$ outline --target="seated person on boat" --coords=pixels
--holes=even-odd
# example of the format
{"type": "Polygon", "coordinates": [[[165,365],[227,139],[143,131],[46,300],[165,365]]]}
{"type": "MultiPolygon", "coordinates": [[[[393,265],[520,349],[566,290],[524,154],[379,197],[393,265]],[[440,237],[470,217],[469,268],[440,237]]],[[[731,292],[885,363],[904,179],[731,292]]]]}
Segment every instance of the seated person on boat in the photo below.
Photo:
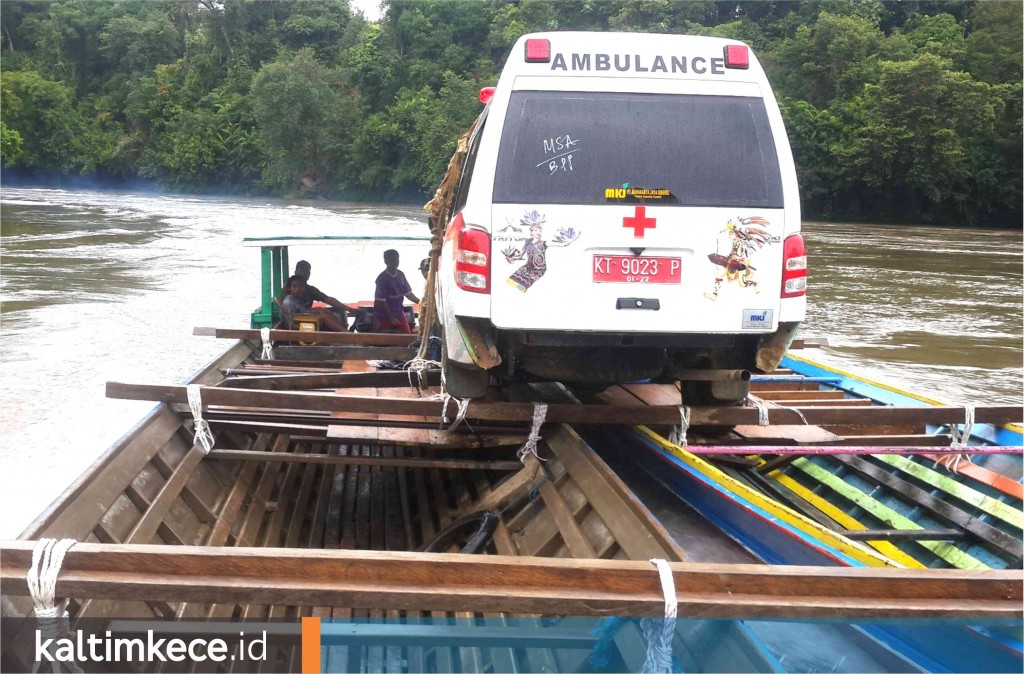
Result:
{"type": "MultiPolygon", "coordinates": [[[[301,277],[305,285],[305,290],[300,299],[305,308],[304,313],[318,314],[322,317],[327,314],[343,326],[347,325],[347,318],[348,312],[357,313],[358,309],[345,305],[333,297],[328,296],[317,288],[308,283],[311,273],[311,265],[308,261],[302,260],[295,265],[295,276],[301,277]],[[330,306],[333,312],[324,307],[313,307],[314,301],[330,306]]],[[[282,293],[282,297],[286,298],[291,294],[287,284],[282,293]]],[[[347,327],[341,330],[347,330],[347,327]]]]}
{"type": "Polygon", "coordinates": [[[296,274],[289,278],[286,287],[288,291],[281,304],[283,311],[286,315],[289,329],[296,329],[291,318],[297,315],[315,313],[319,318],[319,324],[321,328],[329,331],[346,332],[348,327],[332,312],[325,309],[311,309],[305,302],[308,286],[302,276],[296,274]]]}
{"type": "Polygon", "coordinates": [[[314,286],[308,283],[311,275],[311,264],[305,260],[301,260],[296,263],[294,274],[302,277],[306,285],[306,289],[302,298],[304,303],[308,307],[312,307],[314,302],[318,302],[328,305],[342,316],[343,319],[347,317],[345,312],[356,312],[357,309],[344,304],[333,297],[327,295],[314,286]]]}

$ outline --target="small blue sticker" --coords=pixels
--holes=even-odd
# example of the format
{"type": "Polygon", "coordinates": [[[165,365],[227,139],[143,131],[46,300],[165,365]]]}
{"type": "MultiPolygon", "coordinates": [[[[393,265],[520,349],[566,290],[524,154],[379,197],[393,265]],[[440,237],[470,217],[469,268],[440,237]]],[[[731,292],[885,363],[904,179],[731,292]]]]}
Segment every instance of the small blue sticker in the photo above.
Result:
{"type": "Polygon", "coordinates": [[[757,329],[770,328],[773,321],[773,310],[751,309],[744,309],[742,316],[742,329],[757,329]]]}

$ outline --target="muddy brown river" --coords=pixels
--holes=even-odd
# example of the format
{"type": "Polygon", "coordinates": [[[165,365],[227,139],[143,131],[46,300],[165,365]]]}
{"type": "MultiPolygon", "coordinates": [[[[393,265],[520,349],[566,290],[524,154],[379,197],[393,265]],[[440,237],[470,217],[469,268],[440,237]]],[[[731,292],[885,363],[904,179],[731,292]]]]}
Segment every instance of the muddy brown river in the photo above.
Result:
{"type": "MultiPolygon", "coordinates": [[[[159,195],[110,192],[4,188],[0,195],[2,348],[0,352],[0,513],[0,536],[15,536],[113,442],[150,409],[150,403],[104,399],[104,383],[111,380],[153,383],[181,382],[227,347],[227,341],[191,336],[193,326],[248,327],[248,315],[259,303],[259,249],[241,247],[243,237],[342,235],[355,236],[427,236],[425,217],[418,208],[387,205],[159,195]]],[[[945,402],[1022,403],[1022,232],[804,222],[810,265],[809,315],[801,335],[828,338],[829,348],[805,352],[810,358],[945,402]]],[[[346,303],[370,297],[384,243],[294,247],[290,257],[312,262],[312,283],[346,303]]],[[[404,241],[386,246],[397,248],[410,279],[428,244],[404,241]]]]}

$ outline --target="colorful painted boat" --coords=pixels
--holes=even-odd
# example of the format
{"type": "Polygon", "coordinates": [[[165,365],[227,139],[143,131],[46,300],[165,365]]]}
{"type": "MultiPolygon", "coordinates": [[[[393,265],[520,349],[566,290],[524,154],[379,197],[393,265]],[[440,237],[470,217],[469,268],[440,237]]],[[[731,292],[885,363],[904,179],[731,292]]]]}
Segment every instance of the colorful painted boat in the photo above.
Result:
{"type": "MultiPolygon", "coordinates": [[[[1020,568],[1021,512],[1019,490],[1020,452],[984,455],[984,460],[969,465],[962,458],[959,471],[937,473],[929,450],[950,442],[948,427],[923,423],[920,428],[891,427],[835,437],[832,447],[814,447],[823,453],[775,460],[775,470],[761,457],[745,457],[742,443],[728,463],[714,462],[720,455],[698,456],[699,452],[724,449],[699,445],[682,448],[648,428],[591,430],[586,439],[617,469],[633,461],[757,557],[771,564],[806,564],[926,567],[940,565],[961,568],[1020,568]],[[921,454],[864,456],[866,444],[877,443],[880,452],[908,441],[921,445],[921,454]],[[828,469],[828,465],[858,469],[852,478],[828,469]],[[859,446],[861,456],[843,456],[843,444],[859,446]],[[931,490],[904,488],[910,478],[929,485],[931,490]],[[899,511],[890,504],[904,498],[899,511]],[[994,474],[993,466],[1011,474],[994,474]],[[915,496],[920,503],[905,502],[915,496]]],[[[1015,671],[1022,664],[1021,624],[961,628],[936,624],[925,630],[898,624],[861,626],[864,634],[883,642],[927,671],[1015,671]]],[[[809,402],[847,400],[881,405],[940,404],[791,356],[783,365],[790,371],[752,379],[752,395],[767,404],[809,407],[809,402]]],[[[1019,425],[976,424],[971,430],[969,445],[1022,444],[1019,425]]],[[[660,402],[675,394],[644,387],[626,387],[640,402],[660,402]]],[[[697,437],[698,442],[721,446],[730,440],[719,435],[712,439],[697,437]]],[[[621,394],[603,394],[622,403],[621,394]]]]}

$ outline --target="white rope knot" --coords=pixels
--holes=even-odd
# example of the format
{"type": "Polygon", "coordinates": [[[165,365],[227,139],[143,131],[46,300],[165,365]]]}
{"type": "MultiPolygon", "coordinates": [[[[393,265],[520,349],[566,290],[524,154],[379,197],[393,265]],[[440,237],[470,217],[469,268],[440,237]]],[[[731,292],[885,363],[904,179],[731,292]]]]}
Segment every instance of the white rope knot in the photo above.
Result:
{"type": "Polygon", "coordinates": [[[427,359],[417,356],[417,357],[405,363],[404,368],[408,374],[409,383],[410,387],[419,390],[426,388],[425,375],[427,371],[440,369],[441,365],[439,362],[427,359]],[[417,383],[413,384],[413,375],[415,374],[417,378],[417,383]]]}
{"type": "Polygon", "coordinates": [[[260,330],[262,345],[261,359],[269,360],[273,359],[272,343],[270,337],[270,327],[264,327],[260,330]]]}
{"type": "Polygon", "coordinates": [[[750,405],[756,408],[758,412],[758,425],[763,427],[769,425],[769,414],[768,409],[764,402],[758,399],[748,398],[747,401],[750,405]]]}
{"type": "MultiPolygon", "coordinates": [[[[950,424],[951,448],[963,448],[967,447],[973,428],[975,417],[975,408],[971,405],[964,405],[965,413],[965,421],[962,431],[957,424],[950,424]]],[[[965,453],[944,454],[935,462],[934,466],[942,466],[954,474],[958,474],[962,463],[973,463],[972,455],[965,453]]]]}
{"type": "Polygon", "coordinates": [[[198,385],[186,385],[188,401],[194,420],[194,425],[195,441],[200,442],[204,449],[204,453],[208,454],[213,447],[214,443],[214,439],[209,424],[202,416],[202,410],[201,387],[198,385]]]}
{"type": "Polygon", "coordinates": [[[974,424],[975,414],[975,408],[971,405],[964,405],[965,413],[965,421],[962,431],[957,424],[951,424],[950,429],[951,441],[951,447],[961,448],[966,446],[970,438],[974,424]]]}
{"type": "Polygon", "coordinates": [[[448,426],[447,430],[451,431],[458,427],[460,424],[464,422],[470,401],[470,399],[459,399],[452,396],[444,390],[442,397],[444,401],[442,409],[440,429],[445,427],[443,425],[450,422],[447,416],[448,404],[453,401],[457,404],[456,419],[448,426]]]}
{"type": "Polygon", "coordinates": [[[673,427],[668,439],[670,442],[679,446],[687,446],[687,433],[690,423],[690,408],[686,406],[679,406],[680,418],[680,424],[673,427]]]}
{"type": "Polygon", "coordinates": [[[528,454],[532,454],[536,459],[543,460],[538,454],[537,449],[538,442],[542,439],[539,433],[541,427],[545,421],[548,405],[541,403],[535,403],[533,410],[532,424],[530,432],[526,441],[520,448],[517,453],[519,460],[525,463],[525,459],[528,454]]]}
{"type": "MultiPolygon", "coordinates": [[[[70,624],[67,609],[69,601],[65,599],[58,604],[55,597],[57,579],[66,553],[78,541],[69,538],[63,539],[44,538],[37,541],[33,549],[32,563],[26,578],[42,640],[57,639],[70,635],[70,624]]],[[[83,672],[74,662],[65,663],[71,672],[83,672]]],[[[60,672],[60,663],[55,662],[51,664],[50,672],[60,672]]],[[[32,671],[37,673],[43,663],[37,662],[32,671]]]]}
{"type": "Polygon", "coordinates": [[[649,560],[657,568],[665,601],[664,618],[645,618],[640,621],[640,628],[647,641],[647,650],[645,660],[640,671],[645,674],[672,672],[672,638],[675,631],[678,603],[671,566],[665,559],[654,558],[649,560]]]}

